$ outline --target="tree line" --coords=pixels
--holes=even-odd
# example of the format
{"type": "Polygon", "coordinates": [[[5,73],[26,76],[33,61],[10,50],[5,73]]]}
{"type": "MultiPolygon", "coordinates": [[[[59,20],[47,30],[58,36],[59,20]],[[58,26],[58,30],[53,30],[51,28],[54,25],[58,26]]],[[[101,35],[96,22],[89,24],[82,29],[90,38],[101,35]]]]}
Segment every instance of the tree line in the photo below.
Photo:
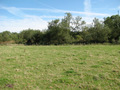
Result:
{"type": "Polygon", "coordinates": [[[24,30],[19,33],[6,31],[0,33],[0,44],[13,43],[19,44],[34,45],[49,45],[54,44],[52,45],[69,44],[82,44],[101,43],[107,43],[120,44],[120,15],[113,15],[109,17],[104,18],[104,21],[100,21],[99,19],[95,18],[94,18],[92,23],[88,25],[83,19],[82,21],[82,17],[79,16],[75,17],[72,16],[71,13],[66,13],[66,14],[62,20],[58,19],[52,20],[52,21],[48,23],[48,29],[46,30],[36,30],[30,29],[24,30]]]}

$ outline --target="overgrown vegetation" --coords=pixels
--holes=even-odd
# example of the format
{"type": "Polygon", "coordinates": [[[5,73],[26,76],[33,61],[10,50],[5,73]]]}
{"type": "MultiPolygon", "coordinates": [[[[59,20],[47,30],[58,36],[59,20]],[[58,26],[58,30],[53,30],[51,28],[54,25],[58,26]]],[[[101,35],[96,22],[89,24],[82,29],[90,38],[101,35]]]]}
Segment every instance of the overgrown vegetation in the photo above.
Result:
{"type": "Polygon", "coordinates": [[[66,16],[61,20],[57,19],[50,22],[49,21],[48,29],[43,31],[30,29],[21,31],[20,33],[12,33],[8,31],[1,32],[0,35],[0,44],[15,43],[19,44],[36,45],[48,45],[52,44],[56,45],[65,44],[78,44],[83,43],[87,44],[92,43],[108,43],[119,44],[120,42],[120,16],[118,15],[114,15],[110,17],[104,18],[104,21],[98,21],[100,20],[96,18],[94,19],[92,24],[88,25],[85,24],[85,20],[84,22],[81,17],[78,16],[74,18],[72,16],[70,13],[66,13],[66,16]]]}
{"type": "Polygon", "coordinates": [[[0,51],[1,49],[0,56],[0,90],[44,90],[49,89],[72,90],[80,90],[78,89],[87,90],[119,90],[120,88],[120,46],[118,45],[82,45],[76,46],[78,45],[64,46],[20,46],[16,45],[18,46],[0,46],[0,51]]]}

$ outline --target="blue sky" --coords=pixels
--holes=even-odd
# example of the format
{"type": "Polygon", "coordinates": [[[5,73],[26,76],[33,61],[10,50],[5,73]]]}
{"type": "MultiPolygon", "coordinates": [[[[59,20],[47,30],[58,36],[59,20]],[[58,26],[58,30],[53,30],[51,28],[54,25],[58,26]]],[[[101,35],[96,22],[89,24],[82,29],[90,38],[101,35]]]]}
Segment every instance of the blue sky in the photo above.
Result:
{"type": "Polygon", "coordinates": [[[20,32],[21,30],[30,28],[33,29],[41,29],[39,30],[45,29],[47,28],[48,22],[54,19],[61,18],[59,19],[63,18],[66,12],[70,12],[73,16],[81,16],[88,24],[91,23],[94,17],[98,18],[101,20],[105,17],[117,14],[117,11],[120,10],[120,0],[0,0],[0,32],[7,30],[13,32],[20,32]]]}

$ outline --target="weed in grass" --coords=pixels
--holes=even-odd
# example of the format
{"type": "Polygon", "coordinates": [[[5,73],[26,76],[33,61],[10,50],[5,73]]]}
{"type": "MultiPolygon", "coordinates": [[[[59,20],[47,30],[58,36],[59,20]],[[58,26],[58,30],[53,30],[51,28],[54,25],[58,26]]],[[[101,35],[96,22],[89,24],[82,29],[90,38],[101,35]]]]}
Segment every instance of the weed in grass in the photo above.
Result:
{"type": "Polygon", "coordinates": [[[117,75],[117,78],[120,79],[120,75],[117,75]]]}
{"type": "Polygon", "coordinates": [[[5,78],[0,78],[0,85],[8,84],[7,83],[11,80],[9,80],[5,78]]]}
{"type": "Polygon", "coordinates": [[[90,67],[95,68],[100,68],[102,66],[98,65],[93,65],[90,67]]]}
{"type": "Polygon", "coordinates": [[[71,70],[66,71],[64,74],[67,76],[72,76],[77,75],[77,71],[76,73],[75,71],[71,69],[71,70]]]}
{"type": "Polygon", "coordinates": [[[101,79],[105,79],[105,76],[103,74],[99,74],[99,76],[101,79]]]}
{"type": "Polygon", "coordinates": [[[10,58],[6,59],[6,61],[13,61],[17,59],[14,58],[10,58]]]}
{"type": "Polygon", "coordinates": [[[82,60],[86,60],[86,57],[81,57],[78,59],[82,60]]]}
{"type": "Polygon", "coordinates": [[[99,76],[95,75],[94,77],[93,75],[93,80],[96,81],[98,81],[100,79],[99,76]]]}
{"type": "Polygon", "coordinates": [[[113,63],[111,62],[105,61],[107,62],[103,62],[104,64],[109,65],[113,65],[113,63]]]}
{"type": "Polygon", "coordinates": [[[86,62],[80,62],[82,63],[78,63],[82,65],[86,64],[86,62]]]}
{"type": "Polygon", "coordinates": [[[101,88],[99,87],[95,87],[94,85],[86,84],[83,84],[79,85],[79,88],[85,90],[101,90],[101,88]]]}
{"type": "Polygon", "coordinates": [[[57,83],[67,84],[69,84],[73,83],[73,80],[68,78],[69,77],[63,77],[59,79],[57,79],[54,83],[58,84],[57,83]]]}
{"type": "Polygon", "coordinates": [[[1,85],[0,89],[1,87],[8,88],[6,87],[10,88],[13,88],[13,85],[14,81],[12,80],[6,79],[8,78],[0,78],[0,87],[1,85]]]}

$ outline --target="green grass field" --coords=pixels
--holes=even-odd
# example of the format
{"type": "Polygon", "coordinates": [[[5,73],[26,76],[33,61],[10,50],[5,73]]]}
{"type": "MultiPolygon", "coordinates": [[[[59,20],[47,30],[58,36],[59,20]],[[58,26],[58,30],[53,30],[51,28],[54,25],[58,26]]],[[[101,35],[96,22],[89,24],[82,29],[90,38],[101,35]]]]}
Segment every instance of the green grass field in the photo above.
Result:
{"type": "Polygon", "coordinates": [[[71,45],[67,45],[69,46],[0,46],[0,90],[30,90],[43,90],[47,89],[78,90],[108,90],[120,90],[120,46],[118,45],[81,45],[77,46],[71,45]]]}

